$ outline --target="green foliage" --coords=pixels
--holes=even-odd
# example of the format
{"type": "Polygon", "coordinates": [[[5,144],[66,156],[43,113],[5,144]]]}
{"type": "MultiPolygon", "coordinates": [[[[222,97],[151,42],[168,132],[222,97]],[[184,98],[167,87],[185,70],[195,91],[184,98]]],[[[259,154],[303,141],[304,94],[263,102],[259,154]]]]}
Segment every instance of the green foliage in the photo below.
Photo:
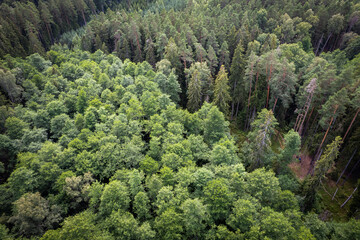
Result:
{"type": "Polygon", "coordinates": [[[255,224],[258,214],[258,205],[257,201],[253,200],[242,199],[238,199],[238,200],[234,202],[233,211],[232,209],[232,214],[230,214],[227,220],[228,225],[230,226],[235,230],[239,229],[241,232],[245,232],[249,231],[251,227],[255,224]]]}
{"type": "Polygon", "coordinates": [[[227,131],[228,123],[229,122],[225,121],[224,114],[220,112],[218,108],[214,106],[210,106],[210,109],[204,121],[204,138],[207,143],[212,145],[218,141],[225,136],[226,136],[227,131]]]}
{"type": "MultiPolygon", "coordinates": [[[[39,238],[47,230],[42,239],[310,239],[344,238],[357,239],[358,222],[339,223],[323,222],[316,217],[303,215],[299,210],[312,211],[317,188],[337,159],[337,166],[343,166],[347,149],[339,155],[340,137],[327,147],[315,166],[314,175],[304,180],[301,193],[298,180],[287,166],[299,152],[302,136],[304,148],[317,145],[319,136],[329,127],[328,138],[344,134],[348,127],[350,136],[343,145],[352,149],[357,146],[356,115],[358,108],[358,57],[348,61],[346,54],[356,39],[357,24],[352,17],[354,6],[331,3],[321,9],[311,3],[302,4],[278,2],[246,5],[241,2],[189,2],[174,11],[167,8],[179,4],[172,1],[156,2],[149,10],[135,11],[150,3],[135,1],[123,3],[130,11],[108,9],[106,13],[99,13],[114,4],[104,1],[66,1],[17,2],[1,5],[0,56],[5,45],[10,49],[18,48],[14,54],[37,51],[45,56],[42,45],[48,46],[64,29],[87,23],[82,30],[66,34],[59,40],[61,45],[54,45],[44,58],[37,53],[23,59],[6,56],[0,62],[1,93],[0,146],[0,207],[3,221],[18,238],[39,238]],[[304,119],[304,128],[297,133],[291,129],[297,117],[304,119]],[[311,49],[311,42],[319,45],[319,52],[328,51],[319,57],[302,49],[311,49]],[[315,78],[317,91],[310,91],[308,85],[315,78]],[[90,12],[96,14],[89,23],[87,17],[90,12]],[[270,105],[276,112],[261,109],[270,105]],[[231,119],[232,137],[227,119],[231,119]],[[329,51],[338,46],[345,50],[329,51]],[[328,39],[319,40],[323,32],[328,39]],[[17,24],[16,33],[9,31],[17,24]],[[230,100],[232,104],[231,118],[229,114],[230,100]],[[343,9],[339,13],[329,9],[343,9]],[[23,33],[27,35],[23,38],[16,38],[23,33]]],[[[7,231],[1,224],[1,238],[9,238],[7,231]]],[[[356,206],[355,198],[350,204],[356,206]]]]}
{"type": "Polygon", "coordinates": [[[100,199],[101,201],[99,208],[101,214],[105,216],[109,216],[113,211],[123,210],[126,211],[129,207],[130,200],[127,186],[123,183],[117,180],[115,180],[106,185],[100,199]]]}
{"type": "Polygon", "coordinates": [[[215,80],[214,93],[214,99],[213,103],[217,106],[218,106],[220,111],[224,113],[226,115],[228,115],[229,107],[229,102],[231,99],[229,91],[230,91],[230,87],[229,86],[227,73],[224,66],[222,65],[217,76],[215,80]]]}
{"type": "Polygon", "coordinates": [[[290,130],[284,137],[285,143],[285,147],[281,151],[278,158],[279,158],[278,169],[283,168],[291,162],[293,161],[293,157],[298,154],[300,149],[301,143],[301,139],[298,133],[293,131],[294,130],[290,130]]]}
{"type": "Polygon", "coordinates": [[[210,219],[210,216],[206,206],[202,204],[200,200],[196,198],[197,199],[187,199],[181,206],[181,208],[183,212],[183,218],[185,219],[184,224],[184,229],[186,233],[186,234],[189,238],[198,237],[202,237],[204,233],[204,231],[210,219]]]}
{"type": "Polygon", "coordinates": [[[117,211],[113,211],[113,213],[107,219],[107,223],[106,225],[109,230],[116,239],[126,239],[133,240],[137,239],[137,233],[138,223],[131,213],[127,212],[123,212],[121,210],[117,211]]]}
{"type": "Polygon", "coordinates": [[[14,224],[17,235],[22,235],[29,236],[35,234],[42,234],[46,229],[52,228],[53,224],[57,224],[61,221],[61,217],[59,211],[59,209],[55,206],[50,207],[48,201],[45,199],[38,193],[26,193],[19,199],[15,203],[14,214],[9,220],[10,223],[14,224]]]}
{"type": "Polygon", "coordinates": [[[295,229],[291,225],[291,224],[285,216],[281,213],[276,212],[272,210],[269,208],[264,208],[263,210],[262,208],[263,219],[262,217],[260,225],[261,230],[260,231],[266,236],[273,239],[284,239],[288,238],[284,236],[287,236],[292,237],[295,233],[295,229]]]}
{"type": "Polygon", "coordinates": [[[278,180],[275,175],[272,171],[266,171],[263,167],[250,173],[246,177],[247,187],[246,191],[253,196],[259,200],[262,204],[266,205],[270,205],[276,203],[280,192],[280,188],[278,180]]]}
{"type": "Polygon", "coordinates": [[[16,117],[10,117],[6,119],[5,124],[6,132],[9,137],[13,139],[20,139],[24,134],[27,127],[27,124],[23,121],[20,119],[16,117]]]}
{"type": "Polygon", "coordinates": [[[248,133],[248,137],[251,141],[250,143],[243,146],[242,149],[243,158],[248,158],[246,160],[252,169],[259,167],[265,164],[266,166],[272,159],[273,154],[271,147],[271,135],[275,133],[275,128],[278,124],[278,123],[274,116],[272,111],[268,111],[267,109],[262,109],[257,118],[251,125],[252,127],[252,131],[248,133]],[[249,155],[246,154],[246,151],[250,151],[249,155]]]}
{"type": "Polygon", "coordinates": [[[237,155],[237,149],[233,141],[223,138],[213,146],[213,150],[210,154],[210,163],[217,165],[225,164],[226,165],[234,165],[238,163],[240,161],[237,155]]]}
{"type": "Polygon", "coordinates": [[[146,193],[142,191],[140,192],[138,192],[134,198],[133,207],[138,219],[143,220],[150,218],[150,201],[146,193]]]}
{"type": "Polygon", "coordinates": [[[176,212],[173,208],[169,208],[155,219],[155,229],[156,229],[158,233],[159,239],[180,239],[182,238],[183,228],[182,222],[183,220],[180,214],[176,212]]]}
{"type": "Polygon", "coordinates": [[[342,140],[340,136],[337,136],[333,142],[327,145],[325,150],[321,157],[316,164],[315,167],[313,176],[306,178],[303,184],[303,194],[305,195],[305,199],[304,208],[306,211],[311,209],[315,203],[316,199],[316,191],[322,182],[326,177],[327,172],[331,169],[334,164],[335,160],[338,156],[340,147],[342,140]]]}
{"type": "Polygon", "coordinates": [[[229,213],[231,204],[234,195],[229,188],[226,181],[223,179],[216,179],[209,181],[205,187],[204,188],[205,202],[208,204],[210,213],[215,221],[220,221],[225,220],[229,213]]]}
{"type": "Polygon", "coordinates": [[[110,240],[114,238],[107,232],[101,229],[101,227],[95,223],[95,215],[89,211],[85,211],[81,213],[67,218],[66,218],[62,224],[62,227],[56,230],[52,230],[48,231],[42,236],[41,240],[56,239],[61,240],[70,239],[74,239],[78,240],[83,239],[93,239],[110,240]]]}

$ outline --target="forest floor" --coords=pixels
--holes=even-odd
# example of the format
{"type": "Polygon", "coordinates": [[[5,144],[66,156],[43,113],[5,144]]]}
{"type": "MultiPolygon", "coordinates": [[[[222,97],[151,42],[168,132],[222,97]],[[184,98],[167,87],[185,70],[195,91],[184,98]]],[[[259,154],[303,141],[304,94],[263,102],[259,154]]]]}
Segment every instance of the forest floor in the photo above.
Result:
{"type": "Polygon", "coordinates": [[[307,175],[311,166],[312,157],[307,154],[306,152],[302,152],[300,155],[301,161],[295,161],[289,164],[290,169],[294,172],[299,179],[303,180],[307,175]]]}
{"type": "MultiPolygon", "coordinates": [[[[355,184],[350,178],[342,187],[340,184],[336,185],[336,181],[329,178],[324,180],[318,191],[320,197],[320,201],[321,214],[318,216],[324,220],[333,220],[341,222],[348,220],[348,216],[350,201],[342,208],[340,207],[346,200],[350,195],[354,189],[355,184]],[[332,199],[333,195],[338,187],[339,186],[336,196],[332,199]]],[[[306,149],[303,149],[300,154],[301,162],[297,159],[288,165],[289,167],[300,181],[303,181],[308,174],[311,167],[311,163],[313,158],[306,149]]],[[[231,124],[230,127],[232,136],[234,137],[237,143],[240,149],[242,144],[246,139],[246,132],[239,130],[235,124],[231,124]]],[[[280,132],[276,132],[272,137],[272,146],[273,151],[278,153],[280,149],[284,147],[284,140],[282,135],[280,132]]],[[[341,183],[344,179],[339,182],[341,183]]]]}
{"type": "Polygon", "coordinates": [[[321,198],[322,207],[325,213],[327,211],[331,213],[328,220],[345,221],[349,220],[348,219],[349,208],[352,201],[349,201],[342,209],[341,206],[346,200],[350,196],[354,189],[354,183],[348,180],[342,187],[340,184],[336,185],[336,182],[328,178],[320,188],[318,192],[320,194],[321,198]],[[335,192],[338,187],[338,190],[334,199],[332,199],[335,192]]]}
{"type": "MultiPolygon", "coordinates": [[[[349,210],[350,202],[346,204],[342,209],[341,206],[348,197],[352,192],[354,188],[354,183],[350,180],[345,182],[344,186],[340,186],[340,184],[344,179],[341,179],[340,183],[336,186],[336,181],[329,178],[327,178],[320,187],[318,192],[320,196],[320,203],[322,211],[319,217],[325,220],[348,221],[348,214],[349,210]],[[335,192],[338,187],[338,190],[334,199],[332,199],[335,192]]],[[[306,151],[302,151],[300,155],[301,159],[301,162],[295,161],[289,164],[290,168],[301,182],[308,174],[308,173],[311,168],[311,162],[313,158],[306,151]]]]}

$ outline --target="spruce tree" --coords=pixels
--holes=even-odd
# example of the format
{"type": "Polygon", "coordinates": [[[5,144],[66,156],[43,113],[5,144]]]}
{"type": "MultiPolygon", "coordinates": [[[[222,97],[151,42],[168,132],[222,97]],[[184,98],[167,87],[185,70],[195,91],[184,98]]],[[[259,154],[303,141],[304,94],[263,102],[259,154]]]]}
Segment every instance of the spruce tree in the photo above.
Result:
{"type": "Polygon", "coordinates": [[[286,110],[287,109],[292,100],[292,96],[295,92],[295,87],[297,79],[295,73],[295,68],[294,64],[289,62],[286,58],[283,58],[277,72],[274,75],[270,80],[269,84],[271,89],[271,94],[274,101],[273,110],[274,113],[276,105],[279,99],[286,110]]]}
{"type": "Polygon", "coordinates": [[[334,164],[335,160],[338,156],[340,147],[342,140],[340,136],[337,136],[333,142],[327,146],[325,151],[322,155],[320,159],[316,164],[313,176],[309,176],[305,179],[303,187],[303,193],[305,196],[304,205],[303,210],[307,211],[312,208],[316,200],[316,191],[324,179],[327,172],[331,169],[334,164]]]}
{"type": "Polygon", "coordinates": [[[233,56],[232,63],[230,69],[230,74],[231,74],[229,78],[232,91],[232,104],[231,117],[233,117],[235,112],[235,103],[238,102],[244,102],[245,98],[245,93],[246,93],[244,81],[245,70],[246,62],[244,54],[243,55],[244,50],[241,42],[240,41],[235,50],[235,52],[233,56]]]}
{"type": "Polygon", "coordinates": [[[198,70],[195,70],[195,72],[193,72],[189,83],[188,91],[187,96],[188,94],[188,99],[187,108],[188,108],[190,112],[194,112],[200,109],[202,103],[201,98],[202,100],[202,94],[201,89],[202,91],[202,85],[199,72],[198,70]]]}
{"type": "Polygon", "coordinates": [[[221,46],[220,50],[219,51],[219,64],[220,66],[223,65],[227,68],[229,67],[230,60],[230,56],[228,44],[226,41],[224,41],[221,46]]]}
{"type": "Polygon", "coordinates": [[[225,69],[224,65],[222,65],[218,73],[217,77],[215,81],[214,94],[214,98],[213,103],[218,106],[220,111],[224,113],[226,115],[228,115],[229,109],[229,103],[231,99],[229,92],[230,90],[229,84],[228,75],[225,69]]]}
{"type": "Polygon", "coordinates": [[[209,46],[207,53],[207,60],[211,73],[211,74],[215,74],[216,69],[218,65],[218,60],[215,52],[212,46],[209,46]]]}
{"type": "Polygon", "coordinates": [[[181,66],[179,53],[178,48],[173,38],[170,38],[166,47],[165,48],[165,58],[169,60],[171,64],[172,68],[175,68],[178,74],[180,71],[180,66],[181,66]]]}

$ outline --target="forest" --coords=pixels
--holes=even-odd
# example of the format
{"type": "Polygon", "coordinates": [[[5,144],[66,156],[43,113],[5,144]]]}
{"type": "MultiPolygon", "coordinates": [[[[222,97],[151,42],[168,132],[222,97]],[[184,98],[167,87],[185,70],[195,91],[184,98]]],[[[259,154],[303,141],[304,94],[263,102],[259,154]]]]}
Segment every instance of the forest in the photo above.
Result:
{"type": "Polygon", "coordinates": [[[129,0],[125,1],[95,0],[0,0],[0,239],[46,240],[185,239],[225,240],[256,239],[307,239],[360,240],[360,65],[360,0],[271,0],[129,0]]]}

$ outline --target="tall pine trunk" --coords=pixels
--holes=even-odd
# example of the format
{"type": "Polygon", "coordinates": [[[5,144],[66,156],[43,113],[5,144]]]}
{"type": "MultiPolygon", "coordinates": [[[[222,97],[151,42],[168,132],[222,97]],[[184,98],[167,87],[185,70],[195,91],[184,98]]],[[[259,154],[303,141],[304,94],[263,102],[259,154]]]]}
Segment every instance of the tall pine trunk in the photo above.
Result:
{"type": "Polygon", "coordinates": [[[320,55],[322,53],[327,45],[328,42],[332,35],[332,33],[330,33],[322,49],[319,53],[320,55]]]}
{"type": "Polygon", "coordinates": [[[359,108],[356,113],[351,122],[343,138],[343,141],[345,141],[345,137],[346,138],[348,133],[354,122],[356,118],[360,111],[360,108],[359,108]]]}
{"type": "Polygon", "coordinates": [[[84,10],[81,10],[82,16],[84,21],[84,25],[86,25],[87,24],[84,12],[84,10]]]}
{"type": "Polygon", "coordinates": [[[278,99],[276,96],[275,100],[272,111],[274,112],[278,99]]]}
{"type": "Polygon", "coordinates": [[[357,189],[359,187],[356,187],[352,193],[347,199],[341,206],[340,208],[343,208],[341,207],[345,206],[346,203],[350,200],[357,189]]]}
{"type": "Polygon", "coordinates": [[[326,138],[331,126],[334,119],[334,115],[335,115],[338,108],[338,105],[336,105],[334,112],[328,127],[326,132],[319,147],[319,149],[321,149],[324,142],[326,138]]]}
{"type": "Polygon", "coordinates": [[[352,174],[355,169],[356,169],[360,162],[360,158],[355,165],[353,167],[350,172],[346,177],[341,184],[341,186],[343,186],[347,180],[352,174]]]}
{"type": "MultiPolygon", "coordinates": [[[[345,172],[348,166],[353,158],[357,151],[357,149],[355,149],[355,150],[350,158],[342,172],[337,181],[336,184],[337,185],[345,172]]],[[[339,187],[338,186],[332,198],[332,200],[334,199],[337,193],[339,187]]]]}
{"type": "Polygon", "coordinates": [[[317,48],[315,54],[315,56],[318,56],[318,52],[320,47],[321,41],[322,43],[323,35],[325,34],[322,34],[321,38],[319,40],[317,48]]]}
{"type": "Polygon", "coordinates": [[[234,96],[235,98],[235,94],[237,82],[235,79],[233,87],[233,98],[232,105],[231,116],[231,120],[233,120],[234,113],[235,109],[234,110],[235,106],[235,101],[234,96]]]}

